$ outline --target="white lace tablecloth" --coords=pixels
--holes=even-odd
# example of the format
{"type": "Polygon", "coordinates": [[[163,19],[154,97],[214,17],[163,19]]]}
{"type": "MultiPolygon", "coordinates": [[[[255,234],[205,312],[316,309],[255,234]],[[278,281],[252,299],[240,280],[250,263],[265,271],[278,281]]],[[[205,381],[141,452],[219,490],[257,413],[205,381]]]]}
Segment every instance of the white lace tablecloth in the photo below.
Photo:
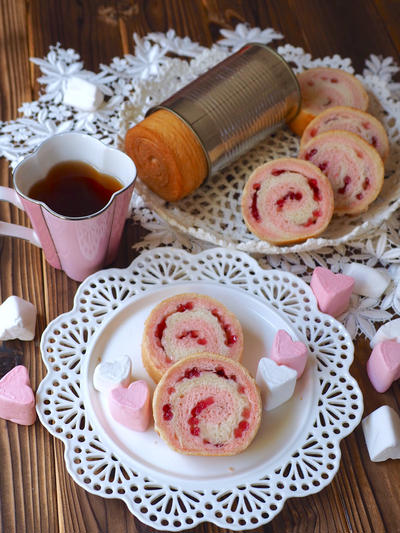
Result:
{"type": "MultiPolygon", "coordinates": [[[[99,65],[99,73],[86,71],[78,53],[71,49],[66,50],[59,44],[52,46],[46,57],[31,59],[43,72],[38,81],[42,84],[42,92],[36,101],[22,104],[19,110],[22,116],[12,121],[0,123],[0,154],[10,160],[12,168],[49,136],[66,131],[82,131],[92,135],[111,145],[120,146],[123,129],[121,125],[121,110],[128,106],[130,111],[136,111],[135,121],[141,120],[146,110],[161,97],[172,93],[246,43],[257,41],[267,44],[284,36],[271,29],[251,28],[244,24],[239,24],[234,31],[221,30],[222,38],[209,49],[201,46],[187,38],[178,37],[173,30],[164,33],[151,33],[141,39],[134,33],[135,54],[113,59],[109,65],[99,65]],[[94,112],[81,111],[63,103],[63,97],[67,82],[70,76],[79,76],[97,85],[106,97],[105,104],[94,112]],[[159,88],[161,79],[164,87],[161,95],[159,88]]],[[[256,255],[263,268],[280,268],[291,272],[309,281],[313,267],[324,266],[335,272],[340,272],[344,263],[357,262],[376,268],[384,268],[390,273],[392,280],[384,295],[379,300],[353,295],[350,308],[341,318],[353,339],[362,332],[368,339],[373,336],[379,323],[387,321],[400,313],[400,212],[396,209],[389,218],[356,239],[316,249],[282,254],[256,255]]],[[[190,233],[177,231],[150,209],[145,196],[136,193],[133,198],[131,217],[150,232],[142,240],[133,245],[136,250],[149,249],[162,245],[169,245],[195,252],[208,248],[211,244],[193,237],[190,233]]],[[[362,76],[365,83],[390,106],[392,121],[385,126],[399,137],[400,123],[400,84],[393,81],[393,76],[400,70],[391,57],[384,58],[371,55],[366,61],[362,76]]],[[[306,67],[326,65],[354,72],[350,59],[337,56],[315,60],[301,49],[285,44],[276,50],[299,71],[306,67]]],[[[393,165],[399,163],[396,157],[393,165]]]]}

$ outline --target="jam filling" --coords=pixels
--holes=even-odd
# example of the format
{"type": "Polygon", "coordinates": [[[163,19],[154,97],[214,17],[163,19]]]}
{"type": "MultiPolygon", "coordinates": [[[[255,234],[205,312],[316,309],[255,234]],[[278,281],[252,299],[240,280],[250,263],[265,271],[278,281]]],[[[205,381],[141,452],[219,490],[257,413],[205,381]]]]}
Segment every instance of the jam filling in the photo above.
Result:
{"type": "Polygon", "coordinates": [[[261,184],[257,183],[253,185],[254,192],[252,198],[251,209],[251,213],[256,222],[259,222],[261,219],[258,209],[257,205],[257,201],[258,191],[260,190],[261,184]]]}
{"type": "Polygon", "coordinates": [[[201,400],[192,408],[191,413],[191,418],[188,419],[188,423],[190,427],[190,433],[195,436],[200,436],[200,429],[198,426],[199,422],[198,415],[200,415],[202,411],[214,403],[214,399],[212,397],[208,397],[207,399],[201,400]]]}
{"type": "Polygon", "coordinates": [[[162,410],[163,408],[163,419],[166,421],[168,421],[172,419],[173,418],[173,414],[171,405],[169,404],[164,404],[162,410]]]}
{"type": "Polygon", "coordinates": [[[234,437],[237,438],[241,438],[243,434],[249,427],[249,423],[245,420],[241,420],[238,425],[236,429],[235,427],[234,433],[234,437]]]}
{"type": "Polygon", "coordinates": [[[285,170],[283,169],[276,169],[278,170],[274,170],[270,173],[274,176],[278,176],[285,172],[285,170]]]}
{"type": "Polygon", "coordinates": [[[317,209],[312,212],[312,216],[308,219],[306,223],[303,224],[304,227],[308,227],[316,223],[319,216],[321,216],[321,211],[318,209],[317,209]]]}
{"type": "MultiPolygon", "coordinates": [[[[156,330],[155,335],[157,339],[157,343],[159,347],[163,347],[161,341],[163,333],[166,327],[166,321],[169,316],[173,314],[173,312],[164,317],[156,327],[156,330]]],[[[194,305],[193,302],[186,302],[188,303],[178,305],[175,312],[183,312],[187,310],[192,310],[194,305]]]]}
{"type": "Polygon", "coordinates": [[[195,330],[189,330],[184,332],[176,338],[178,338],[180,340],[186,337],[189,337],[193,339],[197,339],[197,344],[201,345],[205,345],[207,344],[207,340],[206,339],[201,337],[199,339],[199,332],[195,330]]]}
{"type": "Polygon", "coordinates": [[[289,191],[287,194],[280,198],[276,201],[276,205],[278,206],[278,211],[282,210],[285,204],[288,200],[300,201],[302,198],[302,194],[301,192],[297,192],[289,191]]]}
{"type": "Polygon", "coordinates": [[[358,193],[356,196],[357,199],[360,200],[362,199],[364,195],[362,194],[364,193],[358,193]]]}
{"type": "Polygon", "coordinates": [[[319,169],[323,172],[325,171],[328,165],[328,162],[326,161],[324,162],[319,165],[318,164],[319,169]]]}
{"type": "Polygon", "coordinates": [[[368,189],[370,185],[370,181],[368,177],[366,177],[363,182],[363,185],[362,186],[364,190],[367,190],[368,189]]]}
{"type": "MultiPolygon", "coordinates": [[[[214,403],[214,399],[211,396],[197,402],[191,410],[190,415],[191,415],[187,422],[190,427],[190,433],[194,436],[200,436],[199,419],[199,415],[206,409],[214,403]]],[[[247,420],[250,418],[251,412],[249,407],[245,407],[242,411],[241,416],[242,418],[238,425],[234,430],[234,438],[241,438],[244,432],[248,430],[250,426],[247,420]]],[[[196,367],[185,369],[184,375],[176,381],[180,382],[184,379],[191,379],[200,376],[201,371],[196,367]]],[[[224,368],[217,366],[213,372],[224,379],[230,379],[237,383],[237,378],[235,374],[227,375],[224,368]]],[[[163,414],[163,418],[165,421],[169,421],[174,417],[171,404],[167,403],[162,406],[163,414]]],[[[240,384],[238,386],[238,393],[245,394],[245,388],[240,384]]],[[[172,394],[177,390],[173,387],[168,387],[168,394],[172,394]]],[[[222,443],[215,443],[212,445],[219,447],[225,445],[222,443]]],[[[203,439],[203,444],[211,444],[208,440],[203,439]]]]}
{"type": "Polygon", "coordinates": [[[377,145],[377,139],[374,135],[371,140],[371,143],[373,147],[376,147],[377,145]]]}
{"type": "Polygon", "coordinates": [[[350,176],[346,175],[344,179],[344,183],[343,187],[339,188],[337,192],[341,194],[345,194],[347,188],[351,181],[351,180],[350,176]]]}
{"type": "Polygon", "coordinates": [[[318,151],[318,150],[314,148],[314,149],[311,150],[305,154],[305,158],[306,160],[310,160],[318,151]]]}
{"type": "Polygon", "coordinates": [[[312,189],[313,193],[313,199],[316,201],[321,201],[321,194],[320,190],[318,186],[317,180],[313,178],[307,179],[309,187],[312,189]]]}
{"type": "Polygon", "coordinates": [[[217,309],[213,309],[212,311],[211,309],[211,314],[216,317],[222,328],[225,334],[225,345],[229,347],[233,345],[237,342],[238,338],[237,335],[232,332],[232,328],[229,324],[225,324],[221,316],[218,312],[217,309]]]}

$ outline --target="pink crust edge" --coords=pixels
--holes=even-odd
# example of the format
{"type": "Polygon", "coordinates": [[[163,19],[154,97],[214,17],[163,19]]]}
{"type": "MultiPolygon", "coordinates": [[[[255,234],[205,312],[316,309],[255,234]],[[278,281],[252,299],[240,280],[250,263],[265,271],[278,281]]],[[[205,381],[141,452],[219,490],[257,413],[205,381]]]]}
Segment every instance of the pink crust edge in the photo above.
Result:
{"type": "MultiPolygon", "coordinates": [[[[300,140],[300,150],[312,139],[321,133],[335,129],[349,131],[358,135],[358,133],[341,127],[327,128],[322,131],[318,131],[321,125],[325,126],[325,121],[338,114],[339,120],[344,119],[355,119],[362,128],[364,123],[369,123],[370,125],[367,129],[367,131],[373,130],[378,144],[374,146],[384,161],[387,157],[389,152],[389,142],[388,137],[383,125],[376,117],[365,111],[355,108],[347,106],[333,106],[318,114],[306,127],[300,140]],[[313,130],[316,130],[313,136],[312,134],[313,130]]],[[[367,141],[368,140],[360,135],[360,137],[367,141]]]]}
{"type": "Polygon", "coordinates": [[[142,344],[142,356],[146,369],[149,370],[149,364],[153,367],[153,380],[156,376],[154,374],[158,374],[157,382],[162,375],[175,361],[167,362],[164,349],[158,345],[157,340],[156,331],[159,324],[165,317],[177,312],[176,306],[192,301],[196,303],[201,303],[199,307],[207,309],[216,308],[222,319],[225,319],[232,327],[232,333],[238,337],[230,352],[230,357],[238,362],[241,358],[243,350],[243,333],[241,325],[236,316],[230,311],[219,301],[209,296],[195,293],[182,293],[163,300],[156,306],[152,310],[145,323],[142,344]]]}
{"type": "Polygon", "coordinates": [[[257,433],[261,422],[262,408],[261,396],[255,381],[244,366],[240,363],[231,359],[215,354],[204,353],[187,357],[171,366],[163,376],[155,389],[153,397],[153,413],[155,429],[171,448],[178,452],[189,455],[208,455],[219,456],[236,455],[248,447],[253,440],[257,433]],[[233,374],[240,377],[242,383],[237,382],[245,387],[246,395],[251,407],[249,421],[250,430],[245,432],[241,437],[237,437],[228,445],[219,447],[212,444],[204,444],[201,440],[201,445],[195,449],[185,449],[174,432],[175,438],[171,438],[169,424],[164,420],[163,406],[169,403],[170,389],[184,376],[185,372],[195,368],[200,371],[215,371],[221,365],[225,371],[229,370],[229,375],[233,374]]]}
{"type": "MultiPolygon", "coordinates": [[[[340,153],[341,146],[350,145],[355,152],[360,151],[364,151],[370,159],[371,164],[374,167],[368,177],[372,179],[372,171],[375,170],[376,185],[375,189],[371,186],[371,192],[369,196],[365,193],[362,200],[359,200],[353,207],[347,206],[340,207],[335,203],[334,213],[338,215],[353,214],[358,214],[364,212],[368,207],[378,196],[382,188],[384,180],[384,169],[383,162],[376,149],[369,145],[366,141],[356,134],[342,130],[330,130],[320,134],[312,139],[304,146],[299,151],[298,158],[312,162],[317,159],[313,156],[309,157],[310,151],[319,149],[314,145],[317,143],[323,143],[332,138],[334,139],[337,151],[340,153]]],[[[337,197],[335,190],[335,184],[333,184],[335,200],[337,197]]],[[[328,156],[324,156],[324,160],[328,160],[328,156]]]]}
{"type": "MultiPolygon", "coordinates": [[[[353,99],[352,106],[363,111],[367,109],[369,101],[368,93],[361,82],[353,75],[343,70],[326,67],[316,67],[304,71],[298,74],[297,78],[302,91],[302,85],[308,80],[312,81],[311,78],[320,75],[325,75],[328,77],[340,77],[347,81],[347,85],[353,89],[352,94],[357,96],[357,102],[353,99]]],[[[309,110],[306,105],[303,110],[309,110]]],[[[313,112],[315,116],[317,115],[313,112]]]]}
{"type": "Polygon", "coordinates": [[[307,161],[295,158],[280,158],[268,162],[256,168],[250,176],[245,185],[242,196],[241,205],[242,215],[248,229],[259,238],[278,245],[289,244],[300,242],[320,234],[327,228],[332,217],[334,208],[334,197],[332,187],[330,182],[326,175],[322,173],[320,169],[313,164],[307,161]],[[272,230],[266,235],[266,229],[262,220],[259,224],[252,216],[253,186],[259,181],[272,178],[272,172],[282,170],[286,171],[290,171],[302,174],[308,179],[316,179],[322,194],[322,198],[321,207],[326,211],[320,215],[320,223],[316,228],[312,226],[304,227],[303,233],[289,236],[271,234],[272,230]]]}

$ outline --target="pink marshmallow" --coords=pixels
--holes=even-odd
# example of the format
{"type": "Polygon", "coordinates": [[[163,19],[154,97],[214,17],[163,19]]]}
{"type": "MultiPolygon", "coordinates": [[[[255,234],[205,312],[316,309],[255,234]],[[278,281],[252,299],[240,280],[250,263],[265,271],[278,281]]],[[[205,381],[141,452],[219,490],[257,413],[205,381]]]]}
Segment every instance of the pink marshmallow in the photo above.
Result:
{"type": "Polygon", "coordinates": [[[132,430],[141,431],[145,431],[149,425],[151,412],[150,399],[150,391],[147,383],[143,380],[139,380],[130,384],[127,388],[119,386],[111,390],[108,398],[111,415],[116,421],[132,430]]]}
{"type": "Polygon", "coordinates": [[[325,268],[321,267],[316,267],[313,272],[310,286],[317,300],[318,306],[321,311],[335,317],[339,316],[348,309],[350,300],[354,285],[354,278],[343,274],[336,274],[325,268]]]}
{"type": "Polygon", "coordinates": [[[6,374],[0,381],[0,417],[18,424],[25,425],[31,425],[36,421],[35,397],[30,384],[29,375],[27,370],[23,365],[18,365],[6,374]]]}
{"type": "Polygon", "coordinates": [[[377,391],[382,393],[389,389],[389,388],[394,381],[400,378],[400,343],[392,340],[387,340],[376,344],[367,363],[367,373],[372,384],[377,391]]]}
{"type": "Polygon", "coordinates": [[[274,338],[272,347],[270,357],[273,360],[279,365],[284,365],[295,370],[297,373],[297,378],[300,378],[304,371],[307,360],[308,350],[305,344],[300,341],[293,341],[289,334],[284,330],[278,330],[274,338]]]}

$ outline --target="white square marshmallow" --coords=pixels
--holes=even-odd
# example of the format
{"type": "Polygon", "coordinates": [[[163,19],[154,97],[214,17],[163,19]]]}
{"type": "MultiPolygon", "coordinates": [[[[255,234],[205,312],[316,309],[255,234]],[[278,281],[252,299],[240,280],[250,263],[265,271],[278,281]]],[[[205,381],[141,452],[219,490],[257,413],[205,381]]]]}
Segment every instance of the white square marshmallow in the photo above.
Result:
{"type": "Polygon", "coordinates": [[[64,104],[70,105],[78,109],[86,111],[94,111],[103,103],[104,95],[100,89],[94,84],[82,78],[75,76],[68,79],[63,99],[64,104]]]}
{"type": "Polygon", "coordinates": [[[362,420],[362,426],[367,447],[371,461],[377,462],[384,461],[390,458],[395,459],[400,459],[400,417],[391,407],[384,405],[374,411],[362,420]]]}
{"type": "Polygon", "coordinates": [[[0,306],[0,340],[7,341],[5,340],[21,339],[19,340],[29,341],[33,339],[35,334],[36,320],[37,311],[33,304],[19,297],[13,295],[7,298],[0,306]]]}

